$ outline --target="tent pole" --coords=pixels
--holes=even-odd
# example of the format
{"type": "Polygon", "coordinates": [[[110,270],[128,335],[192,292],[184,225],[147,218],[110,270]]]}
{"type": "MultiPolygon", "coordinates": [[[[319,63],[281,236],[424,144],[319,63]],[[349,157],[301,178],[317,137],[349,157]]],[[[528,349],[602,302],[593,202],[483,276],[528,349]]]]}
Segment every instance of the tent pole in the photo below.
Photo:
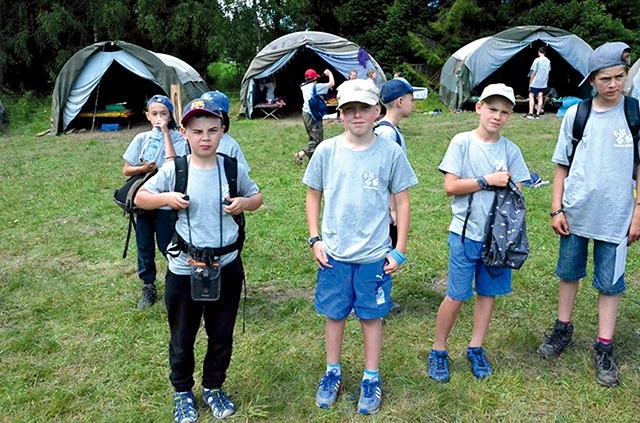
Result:
{"type": "Polygon", "coordinates": [[[97,110],[99,93],[100,89],[100,81],[96,89],[96,97],[94,105],[94,109],[93,113],[91,130],[93,133],[95,124],[97,110]]]}

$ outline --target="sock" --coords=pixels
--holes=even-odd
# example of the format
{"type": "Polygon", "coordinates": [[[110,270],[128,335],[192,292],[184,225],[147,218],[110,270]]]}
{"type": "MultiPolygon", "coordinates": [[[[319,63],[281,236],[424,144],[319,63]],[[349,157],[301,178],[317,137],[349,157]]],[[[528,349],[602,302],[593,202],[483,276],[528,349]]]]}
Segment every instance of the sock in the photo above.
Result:
{"type": "Polygon", "coordinates": [[[332,370],[336,370],[336,375],[340,376],[341,374],[341,364],[339,363],[335,364],[331,364],[327,362],[327,367],[326,372],[328,373],[332,371],[332,370]]]}
{"type": "Polygon", "coordinates": [[[614,340],[610,339],[602,338],[598,336],[596,339],[596,342],[598,342],[604,345],[611,345],[613,341],[614,340]]]}
{"type": "Polygon", "coordinates": [[[366,369],[365,370],[363,374],[363,381],[367,380],[372,381],[376,381],[379,377],[379,369],[372,370],[366,369]]]}
{"type": "Polygon", "coordinates": [[[572,326],[572,325],[571,321],[565,322],[566,321],[562,321],[558,319],[557,318],[557,322],[562,325],[568,326],[572,326]]]}

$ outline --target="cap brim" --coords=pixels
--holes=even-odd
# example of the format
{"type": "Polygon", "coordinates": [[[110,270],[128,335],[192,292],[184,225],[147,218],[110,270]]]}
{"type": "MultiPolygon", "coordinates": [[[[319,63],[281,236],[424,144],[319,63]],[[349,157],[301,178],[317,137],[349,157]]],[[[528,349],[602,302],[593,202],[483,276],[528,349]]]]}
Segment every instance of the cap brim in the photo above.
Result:
{"type": "Polygon", "coordinates": [[[195,116],[202,115],[211,116],[219,118],[223,121],[223,118],[221,114],[217,114],[209,110],[203,109],[192,109],[183,115],[180,122],[182,126],[183,125],[184,125],[186,121],[195,116]]]}

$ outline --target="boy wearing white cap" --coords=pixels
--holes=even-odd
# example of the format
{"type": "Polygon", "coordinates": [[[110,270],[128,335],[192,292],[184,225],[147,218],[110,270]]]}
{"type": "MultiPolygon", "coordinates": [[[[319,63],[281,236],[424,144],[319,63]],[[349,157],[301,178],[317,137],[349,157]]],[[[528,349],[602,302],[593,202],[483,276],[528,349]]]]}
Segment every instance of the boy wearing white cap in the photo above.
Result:
{"type": "Polygon", "coordinates": [[[417,184],[417,178],[399,145],[375,135],[372,131],[373,124],[380,112],[378,101],[379,91],[370,81],[357,79],[344,82],[338,89],[338,107],[345,129],[344,133],[319,144],[307,167],[302,183],[308,186],[306,201],[307,222],[310,236],[308,240],[318,267],[315,307],[318,312],[326,316],[325,333],[327,367],[316,394],[316,404],[323,409],[334,405],[342,385],[340,358],[345,322],[352,309],[360,320],[364,341],[365,369],[361,386],[357,412],[371,415],[379,410],[382,396],[381,381],[378,368],[382,343],[382,318],[387,315],[391,307],[391,273],[395,272],[405,260],[410,213],[408,188],[417,184]],[[397,247],[392,249],[389,234],[389,220],[388,205],[391,194],[396,197],[398,237],[397,247]],[[323,198],[322,227],[320,232],[320,216],[323,198]]]}
{"type": "Polygon", "coordinates": [[[634,136],[631,132],[625,114],[626,103],[636,101],[621,94],[628,72],[629,46],[620,42],[611,42],[602,45],[592,52],[588,60],[589,74],[582,83],[588,80],[596,92],[595,97],[587,101],[591,106],[581,140],[572,141],[574,123],[580,104],[569,108],[563,120],[552,161],[556,164],[551,212],[552,228],[560,237],[559,256],[555,272],[560,279],[558,313],[554,326],[537,350],[545,358],[557,357],[572,341],[573,327],[571,319],[580,279],[586,277],[587,251],[589,240],[593,240],[594,277],[592,285],[598,292],[598,310],[599,322],[598,333],[593,347],[597,382],[605,386],[615,386],[619,383],[618,370],[613,357],[613,338],[621,294],[625,291],[624,270],[628,245],[640,238],[640,207],[634,198],[633,174],[639,172],[634,136]]]}
{"type": "Polygon", "coordinates": [[[475,130],[454,135],[439,168],[444,175],[444,185],[447,196],[453,196],[451,208],[453,216],[449,229],[450,258],[446,296],[438,309],[434,342],[428,356],[428,376],[438,382],[448,382],[450,378],[448,363],[447,340],[456,320],[458,312],[466,300],[472,297],[474,279],[476,296],[472,335],[466,354],[474,376],[480,379],[490,376],[493,371],[482,346],[492,315],[496,296],[511,293],[511,269],[505,267],[497,271],[486,266],[481,259],[482,247],[486,238],[485,227],[494,198],[492,187],[505,187],[510,179],[520,188],[523,181],[531,178],[520,149],[511,141],[500,135],[500,131],[512,114],[515,101],[513,89],[503,84],[491,84],[484,89],[476,106],[476,111],[479,116],[479,125],[475,130]]]}

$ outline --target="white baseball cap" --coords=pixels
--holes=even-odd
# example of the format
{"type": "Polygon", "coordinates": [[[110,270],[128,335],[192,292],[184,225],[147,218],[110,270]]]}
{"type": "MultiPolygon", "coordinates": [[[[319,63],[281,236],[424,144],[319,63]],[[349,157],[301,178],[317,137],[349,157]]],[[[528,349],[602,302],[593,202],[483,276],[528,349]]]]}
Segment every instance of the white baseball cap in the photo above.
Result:
{"type": "Polygon", "coordinates": [[[348,80],[342,83],[337,89],[338,110],[344,105],[348,103],[357,102],[367,104],[373,106],[377,105],[379,101],[379,90],[370,80],[360,79],[353,80],[348,80]]]}
{"type": "Polygon", "coordinates": [[[506,98],[515,106],[516,102],[514,92],[512,88],[502,83],[495,84],[491,84],[485,87],[478,101],[482,101],[488,97],[498,95],[506,98]]]}

